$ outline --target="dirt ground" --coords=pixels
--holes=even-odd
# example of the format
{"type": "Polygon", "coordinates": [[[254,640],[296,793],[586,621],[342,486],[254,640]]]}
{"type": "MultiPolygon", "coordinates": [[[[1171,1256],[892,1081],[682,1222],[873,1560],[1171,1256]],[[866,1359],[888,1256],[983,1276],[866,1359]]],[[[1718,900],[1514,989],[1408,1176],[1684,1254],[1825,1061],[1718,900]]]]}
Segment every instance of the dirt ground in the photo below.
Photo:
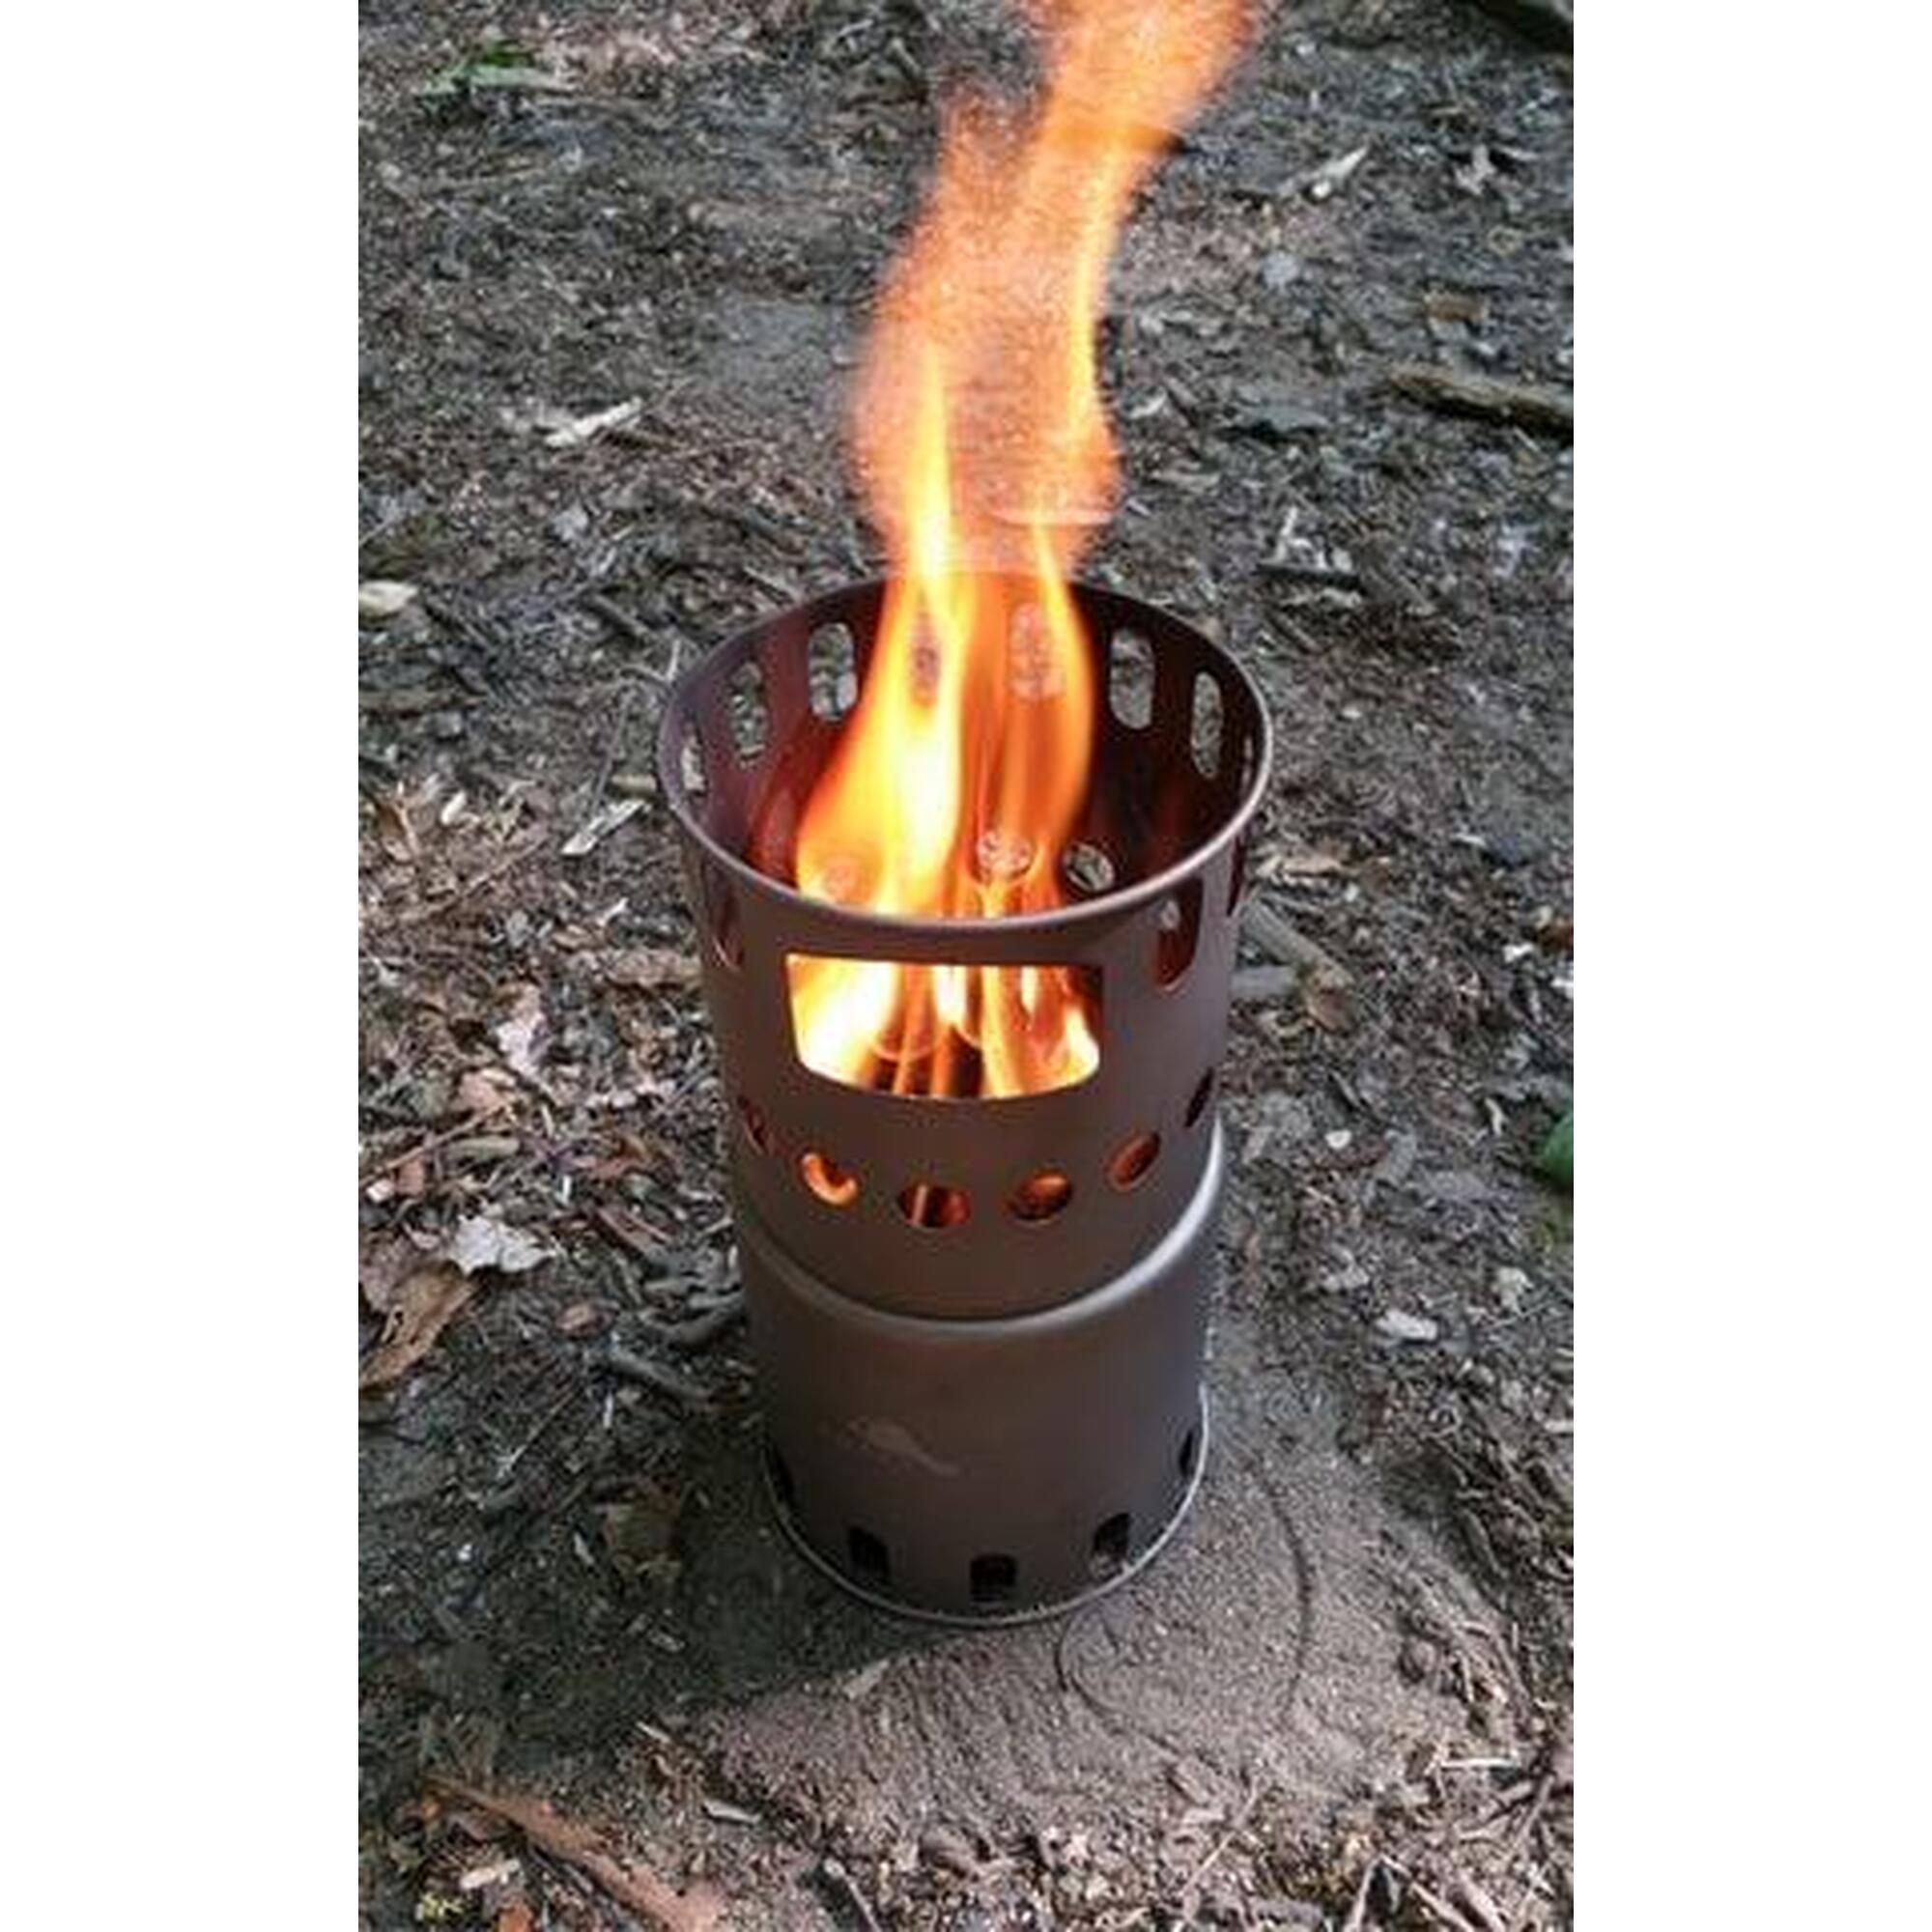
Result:
{"type": "Polygon", "coordinates": [[[1571,1083],[1571,444],[1557,421],[1451,415],[1390,381],[1407,363],[1568,393],[1571,356],[1571,108],[1569,64],[1456,0],[1349,0],[1274,10],[1250,56],[1145,196],[1118,258],[1102,345],[1127,497],[1085,573],[1173,608],[1228,642],[1264,686],[1279,736],[1221,1105],[1231,1156],[1210,1375],[1217,1435],[1198,1510],[1150,1572],[1066,1623],[1013,1633],[934,1633],[864,1610],[806,1568],[777,1537],[754,1485],[755,1417],[744,1328],[722,1314],[734,1273],[716,1080],[671,834],[647,768],[662,675],[753,617],[876,564],[843,466],[842,406],[871,290],[915,210],[934,148],[934,95],[967,74],[1024,79],[1027,42],[996,0],[770,0],[727,8],[362,4],[361,576],[417,589],[361,625],[361,1870],[365,1926],[615,1927],[633,1922],[598,1885],[426,1780],[536,1797],[679,1887],[708,1875],[744,1927],[1558,1927],[1571,1922],[1571,1234],[1569,1202],[1532,1170],[1571,1083]],[[652,1384],[610,1370],[611,1345],[667,1370],[652,1384]],[[560,426],[635,400],[624,419],[577,440],[560,426]],[[522,54],[432,85],[504,42],[522,54]]]}

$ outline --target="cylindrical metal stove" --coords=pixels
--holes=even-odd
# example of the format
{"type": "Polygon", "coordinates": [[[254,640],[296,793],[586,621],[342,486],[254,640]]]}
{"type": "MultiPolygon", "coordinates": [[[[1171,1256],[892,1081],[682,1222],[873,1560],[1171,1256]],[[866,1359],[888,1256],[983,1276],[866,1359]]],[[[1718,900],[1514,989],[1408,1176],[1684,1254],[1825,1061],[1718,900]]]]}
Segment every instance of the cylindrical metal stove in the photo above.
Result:
{"type": "MultiPolygon", "coordinates": [[[[1202,1373],[1222,1156],[1213,1090],[1226,1029],[1247,828],[1264,788],[1270,744],[1265,709],[1245,671],[1192,626],[1118,592],[1074,584],[1099,692],[1089,792],[1065,852],[1067,905],[1009,919],[927,921],[889,918],[807,896],[773,873],[850,711],[873,646],[886,586],[874,582],[833,592],[744,631],[686,672],[668,696],[659,735],[660,777],[680,827],[727,1103],[736,1225],[764,1418],[767,1482],[786,1531],[812,1561],[866,1599],[914,1614],[973,1623],[1016,1620],[1067,1608],[1128,1576],[1158,1549],[1192,1500],[1207,1446],[1202,1373]],[[905,1095],[844,1084],[804,1065],[794,1037],[788,963],[795,957],[1072,969],[1088,992],[1098,1063],[1079,1083],[1013,1097],[960,1099],[905,1095]]],[[[1016,579],[1005,587],[1017,612],[1027,590],[1016,579]]]]}

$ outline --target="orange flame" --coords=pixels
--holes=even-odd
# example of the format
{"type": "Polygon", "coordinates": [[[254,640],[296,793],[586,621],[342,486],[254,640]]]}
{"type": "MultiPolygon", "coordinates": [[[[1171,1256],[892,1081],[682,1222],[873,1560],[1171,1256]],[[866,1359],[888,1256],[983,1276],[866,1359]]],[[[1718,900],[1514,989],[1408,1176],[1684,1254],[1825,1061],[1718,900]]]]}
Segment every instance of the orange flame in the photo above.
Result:
{"type": "MultiPolygon", "coordinates": [[[[800,818],[794,877],[807,894],[881,913],[928,919],[1005,917],[1060,905],[1060,860],[1086,793],[1094,717],[1094,661],[1066,580],[1112,508],[1118,464],[1099,391],[1095,346],[1107,261],[1133,196],[1169,140],[1229,65],[1246,31],[1247,0],[1039,0],[1049,57],[1046,97],[1029,118],[973,99],[950,111],[936,184],[917,232],[887,280],[855,409],[859,474],[895,566],[864,693],[800,818]]],[[[990,968],[796,957],[789,964],[795,1032],[807,1065],[853,1084],[947,1096],[1022,1094],[1072,1084],[1094,1071],[1099,1052],[1082,978],[1056,965],[990,968]]]]}

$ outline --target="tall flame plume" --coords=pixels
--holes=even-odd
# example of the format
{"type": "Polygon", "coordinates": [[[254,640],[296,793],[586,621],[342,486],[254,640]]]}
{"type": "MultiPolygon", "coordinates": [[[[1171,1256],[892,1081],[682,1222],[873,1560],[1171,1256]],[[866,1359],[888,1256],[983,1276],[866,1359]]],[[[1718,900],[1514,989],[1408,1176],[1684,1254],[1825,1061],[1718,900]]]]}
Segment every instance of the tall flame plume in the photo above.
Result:
{"type": "MultiPolygon", "coordinates": [[[[1246,38],[1248,0],[1044,0],[1031,8],[1045,38],[1046,88],[1031,114],[973,97],[948,110],[936,181],[920,223],[883,289],[855,404],[859,478],[892,558],[892,581],[861,699],[800,817],[794,877],[805,893],[871,912],[925,919],[997,918],[1062,904],[1061,859],[1086,793],[1095,714],[1094,664],[1067,582],[1112,508],[1119,466],[1098,385],[1096,336],[1108,262],[1131,200],[1176,130],[1191,117],[1246,38]]],[[[945,1096],[1011,1095],[1069,1085],[1092,1073],[1100,1053],[1081,980],[1062,966],[963,967],[810,957],[790,962],[794,1026],[806,1064],[851,1084],[945,1096]]]]}

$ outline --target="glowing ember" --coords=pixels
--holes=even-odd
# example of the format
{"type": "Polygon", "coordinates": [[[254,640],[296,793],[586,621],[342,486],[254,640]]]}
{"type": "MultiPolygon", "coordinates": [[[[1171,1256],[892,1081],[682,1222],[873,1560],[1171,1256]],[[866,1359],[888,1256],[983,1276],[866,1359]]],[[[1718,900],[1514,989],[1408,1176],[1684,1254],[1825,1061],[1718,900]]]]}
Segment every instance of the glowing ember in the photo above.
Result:
{"type": "MultiPolygon", "coordinates": [[[[1106,266],[1126,210],[1170,134],[1188,119],[1232,59],[1245,33],[1247,0],[1036,0],[1047,42],[1047,94],[1030,117],[975,99],[949,112],[937,180],[923,220],[883,293],[856,407],[861,482],[893,555],[893,580],[860,703],[801,815],[794,876],[805,893],[880,913],[924,919],[1007,917],[1060,905],[1059,862],[1085,795],[1095,713],[1093,659],[1065,582],[1113,503],[1117,461],[1098,388],[1094,343],[1106,266]],[[1013,591],[987,570],[1010,572],[1026,588],[1013,591]]],[[[799,956],[789,966],[795,1032],[806,1064],[847,1083],[947,1097],[1033,1094],[1083,1080],[1099,1061],[1086,978],[1061,966],[925,966],[799,956]]]]}

